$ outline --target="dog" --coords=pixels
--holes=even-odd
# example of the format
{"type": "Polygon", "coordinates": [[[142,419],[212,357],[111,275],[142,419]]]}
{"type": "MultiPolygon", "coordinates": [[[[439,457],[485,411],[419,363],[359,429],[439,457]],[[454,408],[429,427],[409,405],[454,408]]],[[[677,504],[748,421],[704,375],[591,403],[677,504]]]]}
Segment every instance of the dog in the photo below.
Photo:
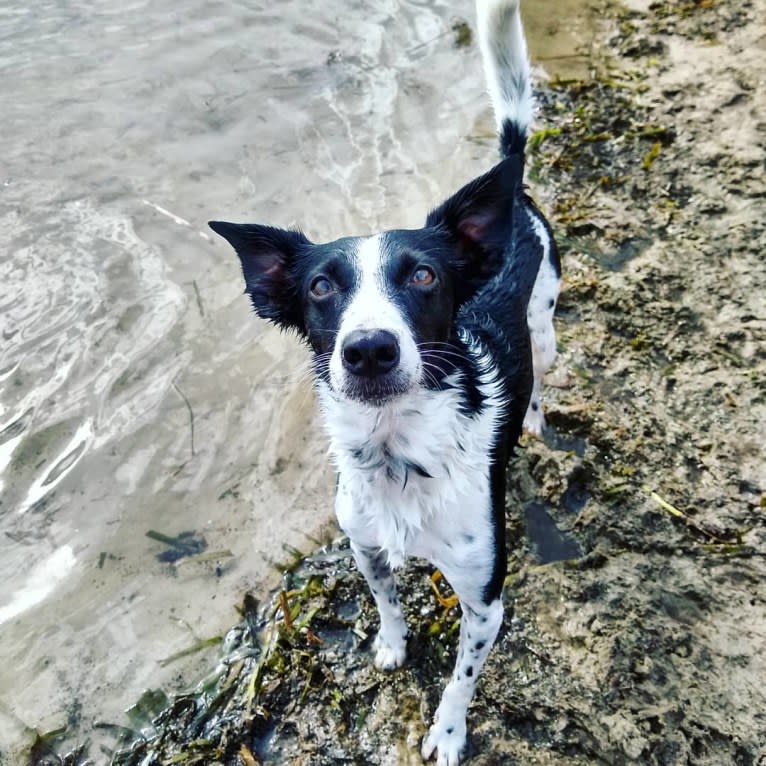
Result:
{"type": "Polygon", "coordinates": [[[502,590],[506,571],[505,530],[505,471],[523,428],[540,435],[544,423],[541,402],[542,377],[555,356],[553,317],[560,284],[560,261],[549,224],[525,192],[523,182],[525,144],[533,108],[529,65],[518,0],[477,0],[479,42],[498,129],[501,159],[491,170],[467,184],[428,215],[423,228],[347,237],[316,245],[300,232],[261,225],[209,222],[212,229],[231,243],[240,258],[247,291],[259,316],[296,333],[310,345],[320,407],[337,473],[336,514],[377,606],[381,623],[373,645],[375,667],[390,671],[405,662],[408,634],[392,573],[409,556],[425,557],[443,573],[458,597],[462,611],[457,662],[421,748],[423,758],[445,766],[458,764],[466,743],[466,717],[478,676],[503,622],[502,590]]]}

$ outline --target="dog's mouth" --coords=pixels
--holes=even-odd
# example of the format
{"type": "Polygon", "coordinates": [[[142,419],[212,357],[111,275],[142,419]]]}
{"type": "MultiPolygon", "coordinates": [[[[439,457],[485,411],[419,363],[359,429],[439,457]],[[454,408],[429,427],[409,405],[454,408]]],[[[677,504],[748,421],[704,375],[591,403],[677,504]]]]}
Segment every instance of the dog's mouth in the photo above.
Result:
{"type": "Polygon", "coordinates": [[[345,398],[357,402],[371,406],[380,407],[410,392],[411,386],[406,377],[398,372],[372,377],[364,377],[348,376],[338,392],[345,398]]]}

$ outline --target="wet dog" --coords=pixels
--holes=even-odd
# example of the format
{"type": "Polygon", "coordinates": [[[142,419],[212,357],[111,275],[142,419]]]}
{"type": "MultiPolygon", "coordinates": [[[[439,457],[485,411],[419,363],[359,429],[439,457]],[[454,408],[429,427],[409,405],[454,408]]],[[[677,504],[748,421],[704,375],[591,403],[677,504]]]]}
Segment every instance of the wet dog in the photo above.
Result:
{"type": "Polygon", "coordinates": [[[536,434],[542,431],[541,381],[556,352],[552,322],[561,271],[549,225],[523,189],[524,149],[532,111],[529,65],[517,0],[478,0],[479,40],[499,134],[501,162],[433,210],[419,230],[393,230],[316,245],[301,233],[260,225],[211,222],[210,226],[233,245],[241,260],[246,286],[257,315],[296,332],[310,344],[322,413],[338,475],[336,511],[340,526],[348,535],[357,565],[370,586],[381,620],[374,646],[374,665],[390,671],[405,662],[408,632],[397,595],[393,571],[408,555],[426,558],[442,571],[460,600],[462,614],[457,663],[421,749],[425,760],[437,754],[438,764],[457,765],[466,741],[466,716],[480,670],[496,638],[503,616],[501,593],[506,570],[505,535],[505,470],[524,425],[536,434]]]}

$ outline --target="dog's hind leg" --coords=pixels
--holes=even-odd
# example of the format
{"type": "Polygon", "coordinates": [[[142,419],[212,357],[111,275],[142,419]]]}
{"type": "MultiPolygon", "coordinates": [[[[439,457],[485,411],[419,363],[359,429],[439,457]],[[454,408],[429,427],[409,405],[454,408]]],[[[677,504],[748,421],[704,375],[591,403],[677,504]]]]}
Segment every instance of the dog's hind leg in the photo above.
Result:
{"type": "Polygon", "coordinates": [[[524,430],[541,438],[545,422],[542,400],[543,379],[544,375],[554,362],[556,355],[556,343],[553,319],[557,290],[546,295],[533,296],[530,303],[527,317],[531,343],[534,381],[529,403],[524,422],[524,430]]]}
{"type": "Polygon", "coordinates": [[[375,656],[373,665],[382,670],[392,670],[402,665],[406,657],[406,641],[408,632],[397,593],[394,577],[384,555],[376,550],[356,545],[352,541],[351,546],[358,568],[369,585],[380,616],[380,628],[374,643],[375,656]]]}
{"type": "Polygon", "coordinates": [[[457,662],[451,679],[445,689],[435,715],[433,724],[423,742],[421,754],[426,761],[437,751],[437,766],[456,766],[460,761],[460,756],[466,744],[466,718],[468,707],[473,697],[478,675],[494,643],[503,620],[503,607],[500,597],[486,605],[480,598],[473,601],[466,601],[456,589],[461,602],[462,614],[457,662]]]}
{"type": "Polygon", "coordinates": [[[535,232],[543,247],[543,257],[527,309],[527,320],[531,343],[534,380],[533,388],[524,422],[524,430],[541,438],[545,423],[542,400],[543,376],[552,365],[556,357],[556,341],[553,321],[556,304],[561,284],[561,267],[555,241],[549,227],[540,213],[534,206],[530,205],[528,210],[535,232]]]}

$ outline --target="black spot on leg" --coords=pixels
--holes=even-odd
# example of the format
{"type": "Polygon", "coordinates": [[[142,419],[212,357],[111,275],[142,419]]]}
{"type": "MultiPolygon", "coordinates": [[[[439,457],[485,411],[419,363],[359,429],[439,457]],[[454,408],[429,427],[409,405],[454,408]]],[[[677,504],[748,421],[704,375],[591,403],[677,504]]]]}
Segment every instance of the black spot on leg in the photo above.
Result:
{"type": "Polygon", "coordinates": [[[476,651],[480,651],[485,645],[486,641],[478,641],[475,646],[476,651]]]}
{"type": "Polygon", "coordinates": [[[473,667],[471,666],[469,666],[466,671],[466,676],[470,678],[471,677],[473,676],[473,667]]]}
{"type": "Polygon", "coordinates": [[[446,729],[446,733],[449,735],[453,733],[454,729],[453,727],[450,727],[446,729]]]}
{"type": "Polygon", "coordinates": [[[549,308],[553,308],[555,305],[555,301],[554,299],[550,299],[548,305],[549,308]]]}
{"type": "Polygon", "coordinates": [[[462,535],[464,543],[468,544],[472,544],[474,541],[474,536],[470,534],[466,533],[462,535]]]}
{"type": "Polygon", "coordinates": [[[538,402],[532,402],[531,407],[533,411],[537,411],[539,409],[539,405],[538,402]]]}

